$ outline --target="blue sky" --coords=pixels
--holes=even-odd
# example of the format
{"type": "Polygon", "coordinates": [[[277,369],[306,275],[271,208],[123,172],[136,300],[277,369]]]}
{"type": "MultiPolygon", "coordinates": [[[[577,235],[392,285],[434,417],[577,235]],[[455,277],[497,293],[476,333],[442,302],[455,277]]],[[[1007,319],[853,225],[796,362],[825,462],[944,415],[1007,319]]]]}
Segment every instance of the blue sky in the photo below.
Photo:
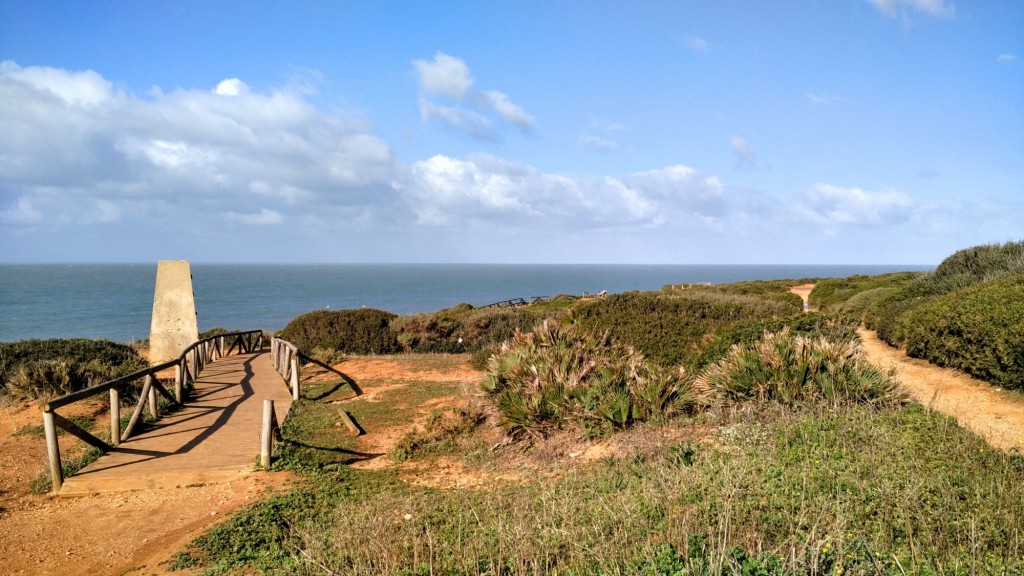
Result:
{"type": "Polygon", "coordinates": [[[0,262],[139,262],[180,258],[200,262],[828,263],[933,264],[960,247],[1024,239],[1024,3],[1017,1],[891,0],[783,1],[773,2],[348,2],[0,2],[0,262]]]}

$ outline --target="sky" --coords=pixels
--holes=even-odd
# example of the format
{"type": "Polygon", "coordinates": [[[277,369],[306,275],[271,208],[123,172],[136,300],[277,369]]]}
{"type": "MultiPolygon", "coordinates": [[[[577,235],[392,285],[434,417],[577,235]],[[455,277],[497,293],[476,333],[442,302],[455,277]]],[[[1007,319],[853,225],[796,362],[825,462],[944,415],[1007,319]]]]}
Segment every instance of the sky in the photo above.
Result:
{"type": "Polygon", "coordinates": [[[1024,2],[1009,0],[550,1],[424,2],[0,1],[0,262],[147,262],[183,258],[195,262],[785,264],[935,264],[962,247],[1024,239],[1024,2]]]}

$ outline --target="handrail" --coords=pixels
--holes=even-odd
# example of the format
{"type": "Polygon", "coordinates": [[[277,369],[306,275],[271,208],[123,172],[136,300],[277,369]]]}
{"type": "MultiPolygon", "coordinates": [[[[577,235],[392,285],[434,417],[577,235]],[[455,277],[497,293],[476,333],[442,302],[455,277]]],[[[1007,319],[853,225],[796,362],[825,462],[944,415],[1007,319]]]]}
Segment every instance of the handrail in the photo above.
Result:
{"type": "Polygon", "coordinates": [[[291,389],[293,400],[298,400],[300,396],[301,365],[299,361],[301,353],[297,345],[276,336],[271,339],[271,359],[273,366],[289,385],[291,389]]]}
{"type": "Polygon", "coordinates": [[[56,428],[60,427],[83,441],[104,451],[111,450],[130,437],[146,404],[152,416],[158,419],[159,413],[156,395],[158,392],[176,404],[182,404],[186,388],[194,383],[205,366],[214,360],[229,355],[237,347],[238,353],[250,353],[263,347],[263,330],[251,330],[219,334],[198,340],[184,349],[178,358],[81,390],[50,399],[41,405],[53,492],[58,493],[64,480],[56,428]],[[57,413],[56,409],[102,393],[109,390],[110,406],[110,443],[103,441],[57,413]],[[120,429],[120,403],[118,387],[145,378],[138,402],[125,429],[120,429]],[[175,367],[175,383],[173,396],[157,377],[158,373],[175,367]],[[230,344],[225,352],[224,343],[230,339],[230,344]]]}

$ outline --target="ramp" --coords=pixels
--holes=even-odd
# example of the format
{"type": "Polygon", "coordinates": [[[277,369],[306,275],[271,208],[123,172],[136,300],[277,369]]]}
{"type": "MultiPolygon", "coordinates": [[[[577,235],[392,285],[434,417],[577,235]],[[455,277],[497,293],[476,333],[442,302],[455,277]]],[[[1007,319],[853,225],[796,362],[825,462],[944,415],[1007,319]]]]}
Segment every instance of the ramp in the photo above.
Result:
{"type": "Polygon", "coordinates": [[[165,414],[149,429],[131,438],[66,480],[60,491],[61,497],[221,482],[250,473],[259,456],[263,400],[273,399],[278,421],[283,421],[292,401],[288,388],[271,364],[269,352],[233,355],[213,362],[203,370],[185,407],[175,412],[165,414]]]}

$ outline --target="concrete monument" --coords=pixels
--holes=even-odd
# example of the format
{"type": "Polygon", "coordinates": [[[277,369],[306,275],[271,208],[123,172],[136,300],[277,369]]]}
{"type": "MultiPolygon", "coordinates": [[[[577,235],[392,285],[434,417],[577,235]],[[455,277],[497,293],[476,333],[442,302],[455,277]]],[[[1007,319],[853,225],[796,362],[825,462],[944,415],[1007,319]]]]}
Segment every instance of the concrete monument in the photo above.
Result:
{"type": "Polygon", "coordinates": [[[189,345],[198,340],[198,326],[189,260],[159,260],[158,264],[150,334],[150,361],[155,364],[175,358],[189,345]]]}

